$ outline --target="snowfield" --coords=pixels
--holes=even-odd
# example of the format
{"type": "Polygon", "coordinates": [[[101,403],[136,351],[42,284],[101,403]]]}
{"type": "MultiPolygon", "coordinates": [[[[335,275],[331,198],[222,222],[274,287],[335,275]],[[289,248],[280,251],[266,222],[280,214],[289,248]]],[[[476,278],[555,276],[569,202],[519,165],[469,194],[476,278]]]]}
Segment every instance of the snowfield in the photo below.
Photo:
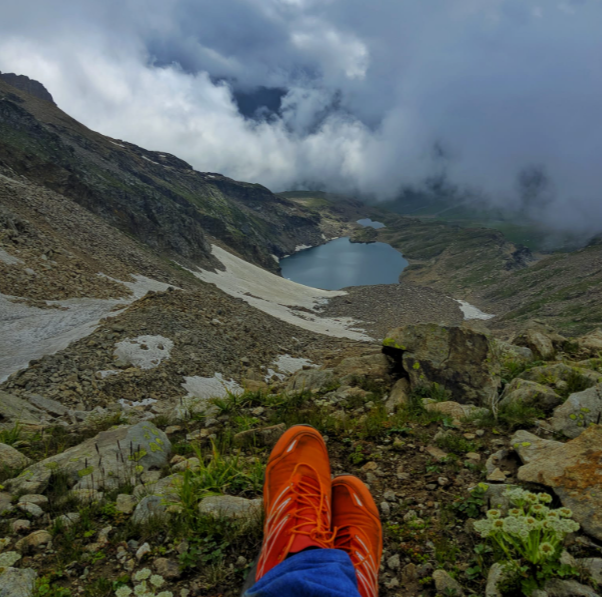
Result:
{"type": "Polygon", "coordinates": [[[310,331],[336,337],[342,337],[358,340],[372,340],[363,330],[353,327],[358,325],[354,319],[343,317],[334,319],[320,317],[316,309],[330,298],[346,295],[345,291],[327,291],[305,286],[285,279],[247,262],[214,245],[211,252],[226,267],[225,271],[211,272],[203,270],[189,271],[205,282],[213,283],[220,289],[230,295],[243,300],[252,306],[283,321],[310,331]],[[309,311],[295,311],[295,307],[301,307],[309,311]]]}

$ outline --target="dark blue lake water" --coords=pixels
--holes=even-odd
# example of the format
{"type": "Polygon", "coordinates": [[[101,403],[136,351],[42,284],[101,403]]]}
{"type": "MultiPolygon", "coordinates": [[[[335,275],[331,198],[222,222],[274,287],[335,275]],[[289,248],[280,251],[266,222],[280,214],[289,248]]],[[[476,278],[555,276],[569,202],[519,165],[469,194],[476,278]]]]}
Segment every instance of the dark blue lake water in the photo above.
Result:
{"type": "Polygon", "coordinates": [[[400,275],[408,263],[399,252],[387,244],[378,242],[368,244],[352,243],[345,237],[328,242],[324,245],[301,251],[280,260],[283,277],[308,286],[329,290],[336,290],[347,287],[356,286],[398,283],[400,275]]]}
{"type": "Polygon", "coordinates": [[[371,227],[375,229],[380,229],[385,227],[385,226],[382,222],[374,221],[373,221],[369,218],[365,218],[357,221],[357,223],[365,227],[371,227]]]}

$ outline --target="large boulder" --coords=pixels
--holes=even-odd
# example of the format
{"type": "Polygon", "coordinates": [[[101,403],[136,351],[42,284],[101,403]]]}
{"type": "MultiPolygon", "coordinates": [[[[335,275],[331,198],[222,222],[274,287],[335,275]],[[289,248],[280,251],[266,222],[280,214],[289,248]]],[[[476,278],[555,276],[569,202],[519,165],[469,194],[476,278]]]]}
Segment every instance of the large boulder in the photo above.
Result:
{"type": "Polygon", "coordinates": [[[508,406],[512,404],[522,403],[540,408],[546,412],[551,410],[563,402],[562,397],[557,394],[553,389],[538,383],[519,378],[515,378],[511,383],[506,386],[501,398],[500,406],[508,406]]]}
{"type": "Polygon", "coordinates": [[[18,477],[7,482],[7,486],[16,492],[41,493],[45,490],[53,471],[59,470],[66,474],[69,482],[76,489],[85,489],[114,488],[125,482],[135,482],[145,472],[151,469],[159,469],[167,463],[171,448],[171,444],[165,433],[149,422],[142,422],[133,426],[121,426],[105,431],[75,447],[37,463],[23,471],[18,477]]]}
{"type": "Polygon", "coordinates": [[[536,321],[530,321],[520,333],[516,335],[512,342],[512,344],[529,348],[537,359],[546,360],[550,360],[554,359],[558,350],[560,350],[567,339],[560,335],[547,325],[536,321]]]}
{"type": "Polygon", "coordinates": [[[12,446],[0,443],[0,471],[4,468],[13,469],[20,469],[27,466],[32,461],[12,446]]]}
{"type": "Polygon", "coordinates": [[[578,437],[563,444],[553,445],[544,442],[538,452],[532,455],[532,459],[518,470],[518,479],[523,482],[540,484],[552,488],[564,505],[572,510],[576,521],[582,526],[585,531],[597,539],[602,541],[602,425],[593,425],[584,430],[578,437]]]}
{"type": "Polygon", "coordinates": [[[527,363],[534,360],[533,352],[528,348],[523,346],[519,346],[497,339],[493,339],[494,345],[502,361],[514,361],[522,363],[527,363]]]}
{"type": "Polygon", "coordinates": [[[437,382],[450,392],[454,401],[461,403],[474,403],[487,406],[495,401],[500,380],[500,362],[491,340],[487,335],[465,327],[449,326],[442,326],[434,324],[419,324],[397,328],[389,333],[383,344],[388,353],[400,360],[409,377],[412,389],[437,382]]]}
{"type": "Polygon", "coordinates": [[[50,421],[50,417],[44,412],[28,402],[11,394],[0,391],[0,430],[5,429],[9,429],[18,424],[25,427],[35,427],[41,425],[50,421]]]}
{"type": "Polygon", "coordinates": [[[0,573],[0,597],[33,597],[37,575],[36,571],[30,568],[24,568],[22,569],[9,567],[2,573],[0,573]]]}
{"type": "Polygon", "coordinates": [[[588,426],[599,422],[602,417],[602,384],[598,384],[583,391],[572,394],[563,404],[555,409],[553,416],[550,421],[554,430],[562,433],[567,437],[574,438],[581,434],[588,426]]]}
{"type": "Polygon", "coordinates": [[[575,340],[580,350],[585,356],[586,354],[591,357],[599,357],[602,352],[602,329],[600,328],[578,338],[575,340]]]}
{"type": "Polygon", "coordinates": [[[424,403],[426,410],[433,412],[438,412],[445,416],[449,416],[454,422],[454,424],[459,424],[465,418],[478,413],[485,414],[485,409],[469,404],[462,404],[452,401],[439,402],[426,400],[425,398],[424,403]]]}

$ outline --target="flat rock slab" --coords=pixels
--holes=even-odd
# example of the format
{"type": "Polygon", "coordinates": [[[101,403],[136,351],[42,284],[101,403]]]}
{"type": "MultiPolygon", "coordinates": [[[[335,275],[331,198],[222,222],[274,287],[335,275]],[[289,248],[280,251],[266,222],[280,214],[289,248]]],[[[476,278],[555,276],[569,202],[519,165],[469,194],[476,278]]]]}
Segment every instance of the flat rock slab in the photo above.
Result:
{"type": "Polygon", "coordinates": [[[524,430],[518,430],[510,440],[511,447],[518,453],[522,463],[527,464],[533,460],[541,457],[547,450],[559,448],[565,445],[561,442],[550,440],[546,440],[524,430]]]}
{"type": "Polygon", "coordinates": [[[586,429],[576,438],[563,444],[553,445],[549,442],[541,443],[539,454],[533,453],[529,462],[518,469],[518,479],[523,482],[539,483],[553,489],[564,505],[573,511],[575,519],[587,533],[599,540],[602,540],[602,426],[594,425],[586,429]]]}
{"type": "Polygon", "coordinates": [[[239,497],[231,496],[209,496],[200,502],[198,509],[201,514],[204,514],[234,519],[243,518],[250,518],[254,516],[259,516],[262,508],[262,499],[257,499],[251,500],[239,497]]]}
{"type": "Polygon", "coordinates": [[[28,568],[23,569],[9,568],[0,576],[0,597],[32,597],[34,591],[37,574],[34,569],[28,568]]]}
{"type": "Polygon", "coordinates": [[[160,468],[167,463],[171,448],[171,444],[165,433],[149,422],[143,422],[133,426],[122,426],[103,432],[79,445],[69,449],[62,453],[35,464],[24,471],[18,477],[6,483],[14,491],[22,491],[28,493],[43,493],[47,486],[53,471],[59,470],[66,474],[70,483],[76,489],[86,489],[113,488],[124,482],[135,482],[140,475],[151,468],[160,468]]]}
{"type": "Polygon", "coordinates": [[[43,424],[49,420],[48,415],[28,402],[11,394],[0,391],[0,429],[10,429],[17,423],[24,426],[37,426],[43,424]]]}

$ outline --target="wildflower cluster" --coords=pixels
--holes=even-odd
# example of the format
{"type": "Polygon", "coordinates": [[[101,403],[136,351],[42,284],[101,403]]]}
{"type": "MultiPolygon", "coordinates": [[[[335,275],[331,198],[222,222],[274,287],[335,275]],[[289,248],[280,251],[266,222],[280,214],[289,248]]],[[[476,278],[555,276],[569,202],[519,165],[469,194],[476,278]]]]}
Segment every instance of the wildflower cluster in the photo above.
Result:
{"type": "Polygon", "coordinates": [[[161,587],[164,583],[164,578],[159,575],[153,575],[147,567],[138,571],[134,576],[134,581],[137,583],[133,590],[125,585],[118,588],[115,592],[116,597],[128,597],[133,594],[137,597],[174,597],[171,591],[163,591],[155,595],[155,591],[161,587]]]}
{"type": "Polygon", "coordinates": [[[509,510],[505,518],[500,510],[488,510],[486,519],[475,522],[473,527],[484,538],[488,538],[499,545],[510,560],[524,559],[533,564],[539,564],[551,558],[556,558],[560,555],[562,543],[567,534],[580,530],[579,524],[572,520],[572,512],[569,508],[550,509],[548,505],[552,500],[551,496],[545,493],[537,494],[517,488],[506,491],[506,495],[515,507],[509,510]]]}

